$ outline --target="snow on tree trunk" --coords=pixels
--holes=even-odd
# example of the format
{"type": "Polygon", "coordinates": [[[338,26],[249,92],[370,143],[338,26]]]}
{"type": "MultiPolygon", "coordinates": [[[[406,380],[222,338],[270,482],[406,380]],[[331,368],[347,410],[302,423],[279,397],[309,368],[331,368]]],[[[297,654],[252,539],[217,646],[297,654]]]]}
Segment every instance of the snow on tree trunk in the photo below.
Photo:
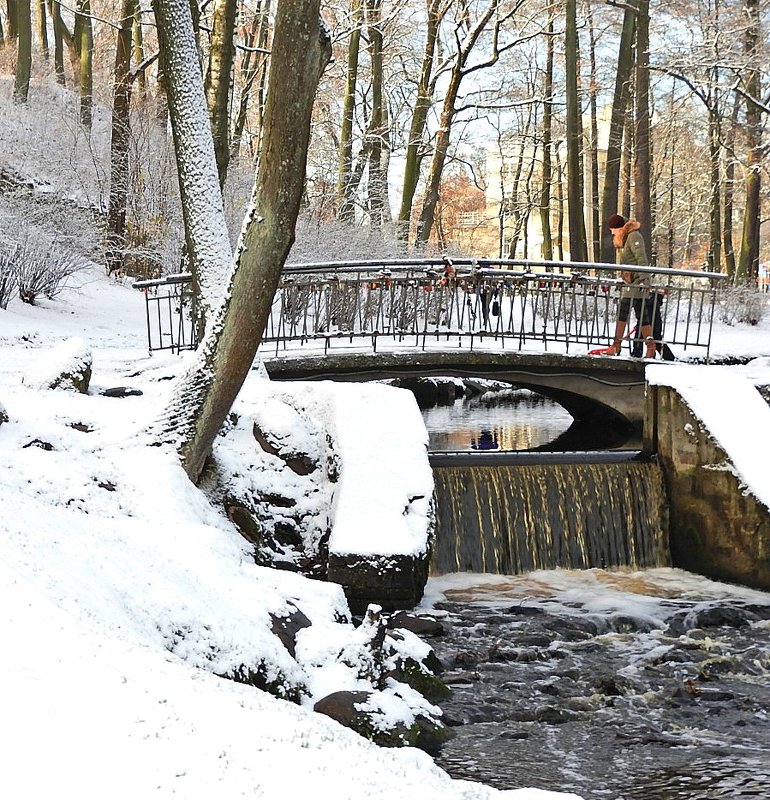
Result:
{"type": "Polygon", "coordinates": [[[232,253],[225,218],[210,123],[207,110],[189,1],[185,0],[154,0],[153,4],[165,74],[168,100],[179,180],[187,250],[191,265],[194,289],[199,305],[196,317],[205,325],[213,311],[219,304],[232,266],[232,253]]]}
{"type": "MultiPolygon", "coordinates": [[[[303,191],[312,106],[319,78],[332,53],[328,33],[320,27],[319,0],[278,0],[269,76],[268,91],[263,146],[251,205],[245,221],[225,299],[215,311],[193,363],[177,383],[173,397],[156,430],[164,440],[173,439],[190,479],[197,481],[210,451],[211,445],[250,370],[269,314],[282,268],[294,239],[295,226],[303,191]]],[[[187,102],[198,104],[205,115],[202,87],[197,97],[188,96],[187,102]]],[[[214,175],[216,171],[212,149],[209,158],[214,175]]]]}

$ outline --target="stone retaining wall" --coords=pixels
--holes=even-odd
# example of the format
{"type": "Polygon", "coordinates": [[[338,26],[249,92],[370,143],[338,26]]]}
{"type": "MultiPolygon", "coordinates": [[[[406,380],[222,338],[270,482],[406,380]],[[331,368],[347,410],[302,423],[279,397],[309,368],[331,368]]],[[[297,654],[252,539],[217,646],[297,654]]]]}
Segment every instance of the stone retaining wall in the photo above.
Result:
{"type": "Polygon", "coordinates": [[[770,510],[751,494],[736,475],[728,454],[711,435],[705,423],[695,416],[679,393],[673,387],[647,384],[644,435],[645,447],[657,454],[664,473],[669,496],[672,565],[715,579],[737,583],[764,590],[770,590],[770,510]]]}

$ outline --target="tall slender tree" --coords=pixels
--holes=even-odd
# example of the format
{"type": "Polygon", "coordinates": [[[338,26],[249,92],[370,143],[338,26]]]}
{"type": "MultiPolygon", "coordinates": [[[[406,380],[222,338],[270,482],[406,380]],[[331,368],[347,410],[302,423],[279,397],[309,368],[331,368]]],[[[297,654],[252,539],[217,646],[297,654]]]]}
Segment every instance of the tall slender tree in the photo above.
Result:
{"type": "MultiPolygon", "coordinates": [[[[602,198],[602,219],[605,220],[618,211],[618,207],[623,138],[623,134],[630,94],[630,81],[633,64],[633,44],[635,29],[636,8],[628,3],[624,7],[623,24],[618,53],[615,84],[607,146],[605,176],[602,198]]],[[[603,262],[614,263],[616,257],[611,234],[603,224],[601,253],[603,262]]]]}
{"type": "Polygon", "coordinates": [[[542,257],[546,260],[553,260],[553,247],[551,225],[552,141],[553,117],[554,65],[554,10],[552,5],[548,10],[547,34],[546,43],[547,50],[543,92],[544,98],[544,104],[542,134],[542,179],[539,204],[541,229],[543,238],[542,249],[542,257]]]}
{"type": "Polygon", "coordinates": [[[384,209],[387,202],[387,177],[383,170],[383,145],[385,136],[384,87],[382,15],[382,0],[366,0],[366,12],[371,68],[372,97],[369,124],[367,128],[368,148],[368,186],[369,212],[371,223],[380,227],[384,221],[384,209]]]}
{"type": "Polygon", "coordinates": [[[600,185],[598,105],[598,85],[596,51],[596,36],[593,13],[589,8],[587,15],[589,32],[589,48],[590,78],[589,97],[590,119],[589,153],[590,165],[589,171],[590,177],[590,209],[589,213],[591,250],[588,255],[589,259],[595,262],[601,261],[600,185]]]}
{"type": "Polygon", "coordinates": [[[579,42],[577,30],[576,0],[566,0],[565,11],[566,16],[565,43],[566,117],[567,159],[567,196],[570,256],[572,261],[583,262],[587,261],[584,210],[583,175],[581,163],[581,153],[583,144],[581,118],[581,106],[579,92],[579,42]]]}
{"type": "Polygon", "coordinates": [[[126,212],[129,183],[129,150],[131,130],[130,116],[132,87],[131,60],[134,24],[139,0],[123,0],[117,40],[113,82],[113,97],[111,127],[111,148],[110,189],[108,205],[108,244],[106,256],[108,273],[119,271],[124,264],[125,244],[126,212]]]}
{"type": "Polygon", "coordinates": [[[78,34],[76,38],[79,57],[79,115],[81,124],[90,131],[92,126],[93,116],[93,27],[90,0],[77,0],[76,26],[78,34]]]}
{"type": "Polygon", "coordinates": [[[52,25],[54,41],[54,70],[57,83],[63,86],[66,83],[64,61],[64,46],[68,32],[61,16],[61,6],[58,0],[49,0],[49,14],[52,21],[52,25]]]}
{"type": "Polygon", "coordinates": [[[363,0],[351,0],[351,28],[348,48],[346,78],[342,109],[342,121],[339,142],[339,150],[336,195],[337,216],[341,221],[350,222],[354,216],[354,203],[352,195],[353,145],[353,129],[355,114],[356,90],[358,79],[361,33],[363,21],[363,0]]]}
{"type": "Polygon", "coordinates": [[[451,0],[427,0],[426,33],[420,72],[412,114],[407,143],[401,204],[398,217],[397,235],[404,241],[408,240],[411,217],[415,194],[419,179],[421,162],[427,150],[425,139],[427,119],[431,107],[435,85],[435,66],[436,48],[440,25],[449,7],[451,0]]]}
{"type": "Polygon", "coordinates": [[[46,0],[37,0],[37,21],[38,25],[37,30],[41,52],[45,60],[49,60],[49,47],[47,19],[46,4],[46,0]]]}
{"type": "Polygon", "coordinates": [[[17,57],[13,98],[15,103],[26,103],[28,98],[31,77],[32,55],[32,29],[30,0],[15,0],[15,29],[17,41],[17,57]]]}
{"type": "Polygon", "coordinates": [[[744,0],[743,10],[746,20],[743,51],[747,63],[743,79],[746,104],[745,125],[748,153],[745,182],[745,204],[741,246],[736,278],[740,282],[756,282],[758,276],[761,210],[761,176],[763,157],[761,91],[761,81],[759,65],[761,33],[759,0],[744,0]]]}
{"type": "Polygon", "coordinates": [[[636,35],[635,93],[634,164],[634,216],[641,226],[641,232],[648,244],[648,258],[654,259],[655,248],[652,233],[651,174],[652,157],[650,127],[649,32],[649,0],[637,0],[636,35]]]}
{"type": "Polygon", "coordinates": [[[502,12],[500,8],[500,0],[489,0],[486,6],[482,6],[478,16],[475,20],[470,19],[468,8],[464,7],[455,25],[456,50],[452,56],[447,85],[434,141],[433,153],[426,183],[425,193],[416,232],[415,241],[418,246],[424,245],[429,239],[439,198],[439,190],[444,167],[448,155],[452,127],[456,112],[456,103],[463,79],[468,75],[497,63],[502,53],[515,45],[513,40],[501,46],[500,39],[503,26],[516,12],[523,0],[519,0],[502,12]],[[471,63],[471,55],[480,39],[494,18],[488,57],[471,63]]]}
{"type": "Polygon", "coordinates": [[[212,16],[208,66],[204,85],[212,131],[220,186],[224,187],[229,162],[230,146],[230,100],[232,84],[232,75],[235,53],[235,44],[234,37],[237,12],[237,0],[214,0],[212,16]]]}

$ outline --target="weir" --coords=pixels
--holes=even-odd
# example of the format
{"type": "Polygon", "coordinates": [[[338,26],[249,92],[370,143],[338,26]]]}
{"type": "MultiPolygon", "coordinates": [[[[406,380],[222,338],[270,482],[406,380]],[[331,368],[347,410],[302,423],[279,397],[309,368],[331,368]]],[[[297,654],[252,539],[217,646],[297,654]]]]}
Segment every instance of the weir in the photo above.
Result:
{"type": "Polygon", "coordinates": [[[579,459],[538,457],[539,464],[520,457],[516,463],[488,462],[464,463],[443,457],[434,459],[436,530],[430,569],[432,575],[466,571],[502,574],[517,574],[537,569],[611,567],[647,568],[670,565],[667,504],[662,469],[654,462],[637,460],[621,455],[613,462],[606,454],[590,463],[592,454],[582,453],[579,459]]]}

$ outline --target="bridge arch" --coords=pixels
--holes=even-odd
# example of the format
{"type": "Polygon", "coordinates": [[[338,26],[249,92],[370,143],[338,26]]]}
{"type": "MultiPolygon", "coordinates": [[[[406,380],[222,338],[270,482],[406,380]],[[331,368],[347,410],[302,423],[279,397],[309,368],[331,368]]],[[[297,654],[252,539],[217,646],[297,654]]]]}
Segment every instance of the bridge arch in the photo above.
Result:
{"type": "Polygon", "coordinates": [[[441,377],[486,378],[529,389],[550,398],[561,405],[579,422],[621,424],[642,428],[644,416],[645,362],[615,358],[545,354],[485,352],[477,351],[445,352],[436,351],[371,353],[329,352],[323,354],[264,358],[264,363],[270,377],[277,380],[320,380],[363,381],[410,377],[441,377]]]}

